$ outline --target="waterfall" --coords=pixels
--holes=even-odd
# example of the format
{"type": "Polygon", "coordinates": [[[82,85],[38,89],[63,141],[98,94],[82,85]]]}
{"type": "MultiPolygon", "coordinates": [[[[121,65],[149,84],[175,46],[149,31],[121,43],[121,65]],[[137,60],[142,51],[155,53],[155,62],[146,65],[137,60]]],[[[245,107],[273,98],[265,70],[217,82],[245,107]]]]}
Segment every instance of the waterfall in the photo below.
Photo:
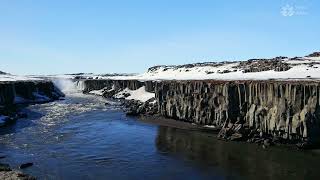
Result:
{"type": "Polygon", "coordinates": [[[83,81],[75,81],[71,79],[61,78],[57,78],[52,80],[56,87],[57,87],[64,93],[68,94],[82,92],[84,88],[84,84],[83,81]]]}

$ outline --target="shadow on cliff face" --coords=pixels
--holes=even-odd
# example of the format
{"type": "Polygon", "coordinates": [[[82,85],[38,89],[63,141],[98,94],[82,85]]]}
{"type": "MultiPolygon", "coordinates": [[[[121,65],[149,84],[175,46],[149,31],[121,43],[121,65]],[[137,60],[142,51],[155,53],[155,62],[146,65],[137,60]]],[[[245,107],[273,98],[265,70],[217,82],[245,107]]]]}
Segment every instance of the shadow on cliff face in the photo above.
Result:
{"type": "Polygon", "coordinates": [[[230,177],[238,177],[242,179],[262,180],[289,179],[293,180],[310,179],[317,179],[318,175],[318,163],[320,160],[320,156],[311,152],[302,152],[294,151],[283,148],[273,148],[265,149],[253,144],[229,142],[220,141],[206,133],[188,131],[179,129],[159,126],[156,142],[156,146],[160,154],[161,153],[170,156],[179,156],[198,165],[204,169],[213,168],[217,169],[230,177]]]}

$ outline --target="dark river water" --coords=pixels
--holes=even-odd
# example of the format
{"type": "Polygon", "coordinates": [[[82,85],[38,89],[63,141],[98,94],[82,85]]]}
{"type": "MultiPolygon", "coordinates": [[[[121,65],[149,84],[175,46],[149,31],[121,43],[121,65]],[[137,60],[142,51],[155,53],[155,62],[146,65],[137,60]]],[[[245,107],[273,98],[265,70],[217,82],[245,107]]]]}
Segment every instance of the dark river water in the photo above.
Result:
{"type": "Polygon", "coordinates": [[[35,176],[39,179],[171,179],[222,179],[283,180],[288,179],[292,180],[315,179],[320,179],[320,171],[319,167],[320,157],[319,152],[301,152],[280,148],[263,149],[256,145],[244,143],[218,141],[213,135],[203,132],[185,130],[145,123],[134,118],[128,117],[116,106],[106,106],[103,98],[74,94],[67,96],[66,100],[40,105],[34,105],[27,108],[28,118],[19,120],[14,125],[0,129],[0,154],[6,155],[6,159],[1,159],[0,162],[8,163],[14,167],[18,167],[20,163],[33,162],[35,165],[23,171],[35,176]]]}

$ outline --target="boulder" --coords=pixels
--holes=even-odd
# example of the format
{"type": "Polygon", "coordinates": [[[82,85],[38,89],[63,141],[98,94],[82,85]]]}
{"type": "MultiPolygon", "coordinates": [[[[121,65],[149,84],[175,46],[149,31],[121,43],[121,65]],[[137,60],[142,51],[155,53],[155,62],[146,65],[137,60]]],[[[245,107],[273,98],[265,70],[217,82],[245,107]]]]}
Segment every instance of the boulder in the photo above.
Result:
{"type": "Polygon", "coordinates": [[[11,171],[11,169],[9,164],[6,164],[0,163],[0,171],[11,171]]]}
{"type": "Polygon", "coordinates": [[[22,163],[19,167],[19,169],[23,169],[33,166],[33,163],[24,163],[23,165],[22,163]]]}

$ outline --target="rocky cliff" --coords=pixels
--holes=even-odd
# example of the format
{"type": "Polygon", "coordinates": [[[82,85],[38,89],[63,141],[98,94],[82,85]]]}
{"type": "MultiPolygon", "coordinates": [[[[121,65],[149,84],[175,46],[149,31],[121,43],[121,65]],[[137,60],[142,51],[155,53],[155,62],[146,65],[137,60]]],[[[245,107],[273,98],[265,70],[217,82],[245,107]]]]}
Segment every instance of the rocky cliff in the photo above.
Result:
{"type": "Polygon", "coordinates": [[[244,134],[239,131],[243,129],[254,131],[262,136],[267,136],[278,137],[292,141],[314,142],[319,141],[320,129],[320,94],[320,82],[303,81],[293,81],[163,81],[156,83],[155,89],[159,112],[164,116],[193,123],[207,125],[213,125],[221,128],[225,130],[221,136],[226,137],[235,133],[240,133],[241,138],[244,134]]]}
{"type": "Polygon", "coordinates": [[[44,81],[39,81],[5,81],[0,82],[0,113],[5,109],[7,109],[15,105],[19,104],[40,103],[47,102],[59,99],[61,97],[65,95],[58,89],[57,89],[51,81],[44,81]]]}
{"type": "Polygon", "coordinates": [[[9,124],[13,122],[19,118],[26,117],[26,114],[20,112],[20,105],[24,105],[36,103],[43,103],[48,102],[59,99],[65,95],[58,89],[55,86],[51,81],[39,80],[34,81],[0,81],[0,127],[9,124]]]}
{"type": "Polygon", "coordinates": [[[245,140],[264,137],[279,138],[288,142],[292,142],[296,143],[301,142],[313,143],[319,141],[320,137],[320,81],[278,81],[274,80],[258,81],[247,81],[249,80],[234,81],[198,80],[186,81],[145,81],[145,82],[134,80],[84,80],[84,92],[104,89],[103,97],[111,97],[118,92],[127,88],[134,90],[144,86],[150,92],[154,92],[156,96],[156,103],[144,104],[139,104],[133,103],[140,112],[152,112],[151,114],[158,113],[166,117],[174,119],[202,125],[209,125],[221,129],[219,136],[228,139],[241,139],[245,140]],[[147,108],[152,109],[149,104],[156,105],[157,113],[154,110],[146,111],[142,108],[147,108]]]}
{"type": "Polygon", "coordinates": [[[81,84],[84,93],[87,93],[94,90],[99,90],[103,89],[108,90],[113,90],[116,92],[127,88],[131,90],[135,90],[145,85],[147,93],[148,92],[154,92],[155,82],[153,81],[149,81],[129,80],[112,80],[107,79],[103,80],[87,80],[79,81],[76,83],[81,84]]]}

